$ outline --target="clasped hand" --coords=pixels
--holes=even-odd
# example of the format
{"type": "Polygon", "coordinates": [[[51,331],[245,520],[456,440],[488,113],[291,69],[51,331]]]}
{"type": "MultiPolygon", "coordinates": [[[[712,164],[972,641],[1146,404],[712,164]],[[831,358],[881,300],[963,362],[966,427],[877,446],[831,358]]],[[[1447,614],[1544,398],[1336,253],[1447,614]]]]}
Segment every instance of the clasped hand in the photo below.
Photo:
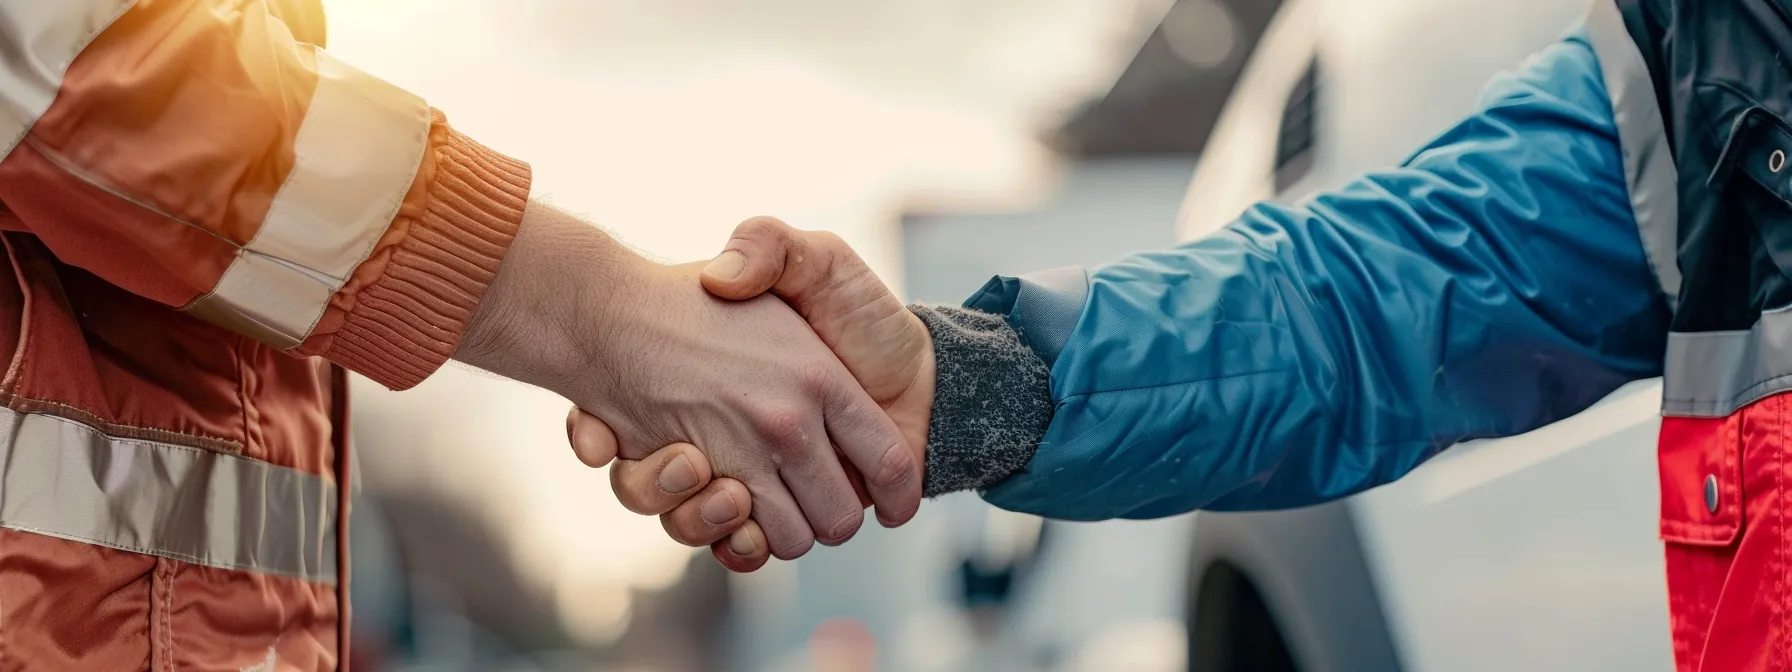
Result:
{"type": "MultiPolygon", "coordinates": [[[[891,528],[910,520],[920,505],[927,433],[934,390],[933,350],[927,330],[836,235],[795,230],[772,218],[755,218],[739,226],[721,254],[706,265],[659,266],[639,259],[639,268],[611,269],[605,276],[630,285],[627,291],[607,291],[607,313],[585,323],[600,325],[593,339],[569,345],[575,363],[545,368],[585,373],[574,379],[527,380],[564,393],[576,404],[568,419],[568,434],[578,459],[595,468],[616,461],[610,478],[619,501],[636,513],[660,516],[669,536],[687,545],[708,546],[723,565],[738,572],[755,570],[771,556],[794,560],[818,542],[832,546],[849,540],[862,525],[864,508],[873,504],[880,523],[891,528]]],[[[511,251],[545,256],[565,252],[551,234],[554,221],[541,221],[533,235],[518,234],[550,249],[511,251]]],[[[505,273],[491,291],[504,291],[505,273]]]]}

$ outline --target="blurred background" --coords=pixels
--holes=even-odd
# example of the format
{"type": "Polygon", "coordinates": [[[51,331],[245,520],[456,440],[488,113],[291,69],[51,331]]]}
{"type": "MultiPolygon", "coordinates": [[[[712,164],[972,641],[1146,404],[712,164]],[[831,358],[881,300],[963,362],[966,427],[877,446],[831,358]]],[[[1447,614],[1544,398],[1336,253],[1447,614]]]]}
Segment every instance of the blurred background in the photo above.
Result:
{"type": "MultiPolygon", "coordinates": [[[[355,669],[438,671],[1115,671],[1671,669],[1654,522],[1653,421],[1660,386],[1636,385],[1580,417],[1528,436],[1455,448],[1397,484],[1343,502],[1291,512],[1067,525],[999,511],[966,494],[931,501],[899,531],[868,525],[851,543],[736,577],[615,503],[605,473],[580,466],[564,439],[565,401],[541,391],[452,367],[402,395],[356,380],[357,487],[352,541],[355,669]]],[[[994,274],[1096,263],[1207,232],[1260,198],[1290,200],[1399,159],[1469,110],[1483,81],[1558,37],[1585,9],[1581,0],[756,0],[327,0],[332,53],[426,97],[472,137],[534,164],[536,194],[595,220],[647,255],[675,262],[710,258],[741,219],[762,213],[841,234],[904,299],[958,303],[994,274]]]]}
{"type": "MultiPolygon", "coordinates": [[[[672,262],[708,258],[747,215],[773,214],[801,227],[838,231],[906,298],[956,303],[997,272],[1089,263],[1175,242],[1175,214],[1208,128],[1275,2],[1203,0],[911,0],[897,4],[816,0],[328,0],[331,52],[429,99],[462,130],[535,166],[536,193],[599,222],[640,251],[672,262]]],[[[554,395],[456,368],[403,395],[358,380],[355,430],[361,470],[354,531],[355,644],[367,670],[848,670],[870,655],[882,670],[1077,669],[1079,656],[1132,662],[1123,669],[1182,669],[1179,570],[1188,520],[1043,527],[1037,519],[998,512],[971,495],[935,500],[900,531],[869,526],[851,543],[746,576],[726,576],[708,556],[666,540],[656,519],[634,516],[614,502],[605,473],[582,468],[567,449],[562,422],[567,403],[554,395]],[[1037,573],[1069,577],[1044,591],[1037,573]]]]}

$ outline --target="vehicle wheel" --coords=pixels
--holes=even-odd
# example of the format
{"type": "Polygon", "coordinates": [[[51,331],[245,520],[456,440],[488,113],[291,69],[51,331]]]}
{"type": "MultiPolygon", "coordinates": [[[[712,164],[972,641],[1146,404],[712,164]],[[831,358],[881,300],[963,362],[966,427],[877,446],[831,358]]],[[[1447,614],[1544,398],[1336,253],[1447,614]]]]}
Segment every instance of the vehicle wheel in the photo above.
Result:
{"type": "Polygon", "coordinates": [[[1298,672],[1282,636],[1260,594],[1248,576],[1229,563],[1216,561],[1204,573],[1190,608],[1189,637],[1189,668],[1191,672],[1298,672]]]}

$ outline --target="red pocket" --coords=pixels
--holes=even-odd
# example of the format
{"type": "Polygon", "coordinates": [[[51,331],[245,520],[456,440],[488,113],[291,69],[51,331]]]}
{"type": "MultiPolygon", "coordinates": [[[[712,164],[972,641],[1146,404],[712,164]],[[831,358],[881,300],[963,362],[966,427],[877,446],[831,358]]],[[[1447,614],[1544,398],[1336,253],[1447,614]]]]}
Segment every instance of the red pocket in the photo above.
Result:
{"type": "Polygon", "coordinates": [[[1740,461],[1741,448],[1739,427],[1741,417],[1740,413],[1724,418],[1694,418],[1668,417],[1663,419],[1659,448],[1661,503],[1660,536],[1666,542],[1703,546],[1724,546],[1734,543],[1740,534],[1743,522],[1743,494],[1740,461]]]}

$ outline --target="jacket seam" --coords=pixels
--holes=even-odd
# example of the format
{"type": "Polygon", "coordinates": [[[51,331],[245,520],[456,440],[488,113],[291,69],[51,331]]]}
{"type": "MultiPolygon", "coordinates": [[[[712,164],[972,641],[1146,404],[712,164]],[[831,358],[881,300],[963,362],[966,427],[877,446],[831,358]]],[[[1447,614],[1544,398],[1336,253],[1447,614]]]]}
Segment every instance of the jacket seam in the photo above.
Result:
{"type": "MultiPolygon", "coordinates": [[[[1774,654],[1774,667],[1783,667],[1787,658],[1787,635],[1784,624],[1787,620],[1787,508],[1783,503],[1787,494],[1785,487],[1785,446],[1792,446],[1792,426],[1787,426],[1788,421],[1792,421],[1792,412],[1788,412],[1788,405],[1781,400],[1777,421],[1779,428],[1779,450],[1770,450],[1774,475],[1774,494],[1781,504],[1774,506],[1774,522],[1778,528],[1779,542],[1774,545],[1774,602],[1774,624],[1780,625],[1768,633],[1774,654]]],[[[1747,495],[1747,478],[1744,474],[1744,463],[1736,465],[1736,505],[1741,508],[1747,495]]]]}
{"type": "Polygon", "coordinates": [[[40,153],[47,161],[69,176],[121,199],[132,205],[176,223],[192,228],[236,248],[240,253],[245,246],[205,227],[168,212],[153,204],[146,202],[102,181],[96,176],[66,158],[34,137],[27,137],[24,143],[40,153]]]}
{"type": "Polygon", "coordinates": [[[265,452],[266,447],[258,436],[257,420],[250,406],[251,402],[248,390],[248,367],[244,356],[245,336],[234,335],[233,358],[236,365],[236,386],[242,420],[244,424],[244,437],[242,453],[246,455],[256,446],[261,446],[265,452]]]}
{"type": "Polygon", "coordinates": [[[1695,413],[1708,409],[1722,410],[1727,409],[1734,409],[1765,397],[1785,387],[1778,383],[1792,377],[1792,373],[1782,373],[1750,384],[1738,393],[1726,399],[1702,399],[1694,397],[1682,398],[1664,397],[1663,407],[1670,412],[1695,413]]]}
{"type": "Polygon", "coordinates": [[[15,247],[12,236],[6,236],[4,240],[5,251],[21,295],[18,341],[6,372],[4,379],[0,379],[0,390],[9,393],[14,389],[22,372],[32,329],[32,317],[35,301],[15,247]]]}
{"type": "Polygon", "coordinates": [[[235,441],[171,430],[125,424],[106,421],[89,411],[64,403],[27,397],[14,393],[0,391],[0,404],[16,412],[41,415],[88,426],[109,437],[138,443],[153,442],[201,451],[240,456],[243,452],[243,445],[235,441]],[[59,410],[66,414],[46,412],[46,408],[32,409],[33,405],[59,410]],[[191,440],[191,444],[181,442],[191,440]]]}
{"type": "Polygon", "coordinates": [[[163,615],[163,634],[165,642],[164,651],[168,672],[175,672],[176,668],[172,631],[172,620],[174,583],[173,576],[176,568],[172,564],[158,560],[158,566],[167,567],[164,573],[165,585],[163,591],[164,602],[163,615]]]}
{"type": "Polygon", "coordinates": [[[1263,371],[1227,374],[1220,376],[1132,387],[1097,390],[1083,392],[1067,395],[1058,403],[1059,407],[1082,398],[1115,393],[1140,392],[1156,390],[1166,388],[1186,386],[1204,383],[1217,382],[1241,378],[1290,373],[1286,370],[1270,370],[1263,371]]]}
{"type": "MultiPolygon", "coordinates": [[[[219,454],[218,451],[210,450],[202,447],[131,437],[109,434],[100,429],[74,419],[50,414],[33,414],[59,422],[76,425],[86,428],[98,430],[100,434],[118,443],[147,447],[168,448],[198,454],[219,454]]],[[[258,460],[240,455],[230,455],[256,462],[276,466],[263,460],[258,460]]]]}
{"type": "Polygon", "coordinates": [[[324,574],[314,575],[260,567],[248,564],[209,560],[199,556],[173,551],[158,550],[145,547],[107,541],[76,534],[69,534],[13,523],[0,523],[0,528],[25,532],[42,536],[79,542],[94,546],[109,548],[161,559],[183,562],[198,566],[244,572],[264,576],[273,576],[293,578],[312,583],[333,583],[319,578],[329,576],[324,574]]]}

